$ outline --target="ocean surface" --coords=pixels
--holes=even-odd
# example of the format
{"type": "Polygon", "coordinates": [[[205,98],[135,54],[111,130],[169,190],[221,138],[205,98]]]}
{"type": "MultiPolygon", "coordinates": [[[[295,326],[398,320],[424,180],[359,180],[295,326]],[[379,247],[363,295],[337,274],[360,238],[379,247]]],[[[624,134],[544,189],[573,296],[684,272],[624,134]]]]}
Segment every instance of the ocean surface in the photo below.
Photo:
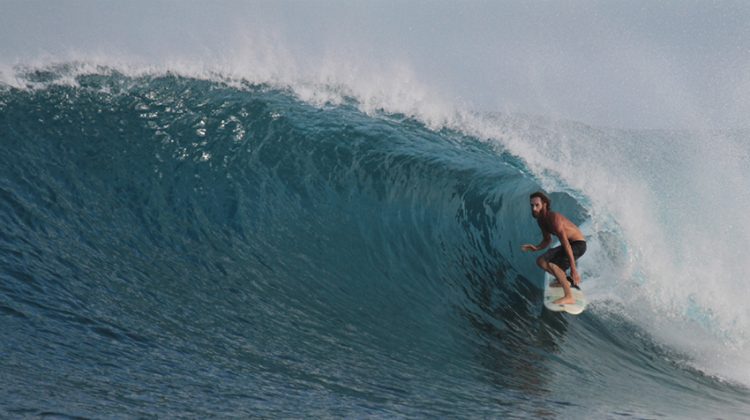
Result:
{"type": "Polygon", "coordinates": [[[230,417],[299,418],[747,418],[750,414],[750,312],[747,308],[747,207],[750,203],[748,131],[687,132],[658,130],[619,130],[525,115],[461,113],[445,118],[379,107],[330,87],[337,97],[304,94],[304,90],[216,75],[186,75],[168,71],[139,72],[71,64],[17,70],[0,87],[0,416],[69,418],[230,417]],[[590,243],[579,264],[590,306],[580,317],[547,312],[542,307],[543,275],[520,245],[542,239],[528,207],[528,194],[541,189],[551,192],[553,207],[579,224],[590,243]]]}

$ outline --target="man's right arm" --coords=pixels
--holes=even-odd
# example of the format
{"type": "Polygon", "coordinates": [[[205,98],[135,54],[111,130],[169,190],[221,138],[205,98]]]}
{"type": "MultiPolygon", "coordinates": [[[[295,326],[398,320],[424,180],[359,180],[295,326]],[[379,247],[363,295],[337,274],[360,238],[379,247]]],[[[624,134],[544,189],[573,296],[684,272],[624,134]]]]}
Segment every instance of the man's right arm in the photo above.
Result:
{"type": "Polygon", "coordinates": [[[538,251],[546,248],[550,244],[551,240],[551,236],[549,232],[544,231],[543,234],[543,239],[541,243],[537,245],[529,245],[531,244],[522,245],[522,250],[525,251],[538,251]]]}

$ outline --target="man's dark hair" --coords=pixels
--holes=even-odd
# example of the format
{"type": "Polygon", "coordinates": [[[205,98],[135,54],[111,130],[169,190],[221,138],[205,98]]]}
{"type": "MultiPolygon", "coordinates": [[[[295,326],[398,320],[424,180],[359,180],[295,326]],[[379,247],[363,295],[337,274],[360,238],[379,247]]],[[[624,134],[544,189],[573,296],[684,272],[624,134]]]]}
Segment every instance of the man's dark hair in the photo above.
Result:
{"type": "Polygon", "coordinates": [[[530,196],[530,200],[534,198],[540,198],[542,202],[546,204],[548,210],[551,210],[551,199],[544,193],[540,191],[539,191],[532,193],[530,196]]]}

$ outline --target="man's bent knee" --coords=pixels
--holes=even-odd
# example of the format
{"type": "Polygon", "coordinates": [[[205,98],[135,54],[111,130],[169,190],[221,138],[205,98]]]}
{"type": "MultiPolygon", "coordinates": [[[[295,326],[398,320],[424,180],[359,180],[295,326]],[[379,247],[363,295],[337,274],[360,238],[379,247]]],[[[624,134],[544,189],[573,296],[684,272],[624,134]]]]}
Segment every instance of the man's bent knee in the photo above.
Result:
{"type": "Polygon", "coordinates": [[[542,257],[538,257],[536,261],[538,266],[545,270],[549,270],[548,265],[549,263],[542,257]]]}

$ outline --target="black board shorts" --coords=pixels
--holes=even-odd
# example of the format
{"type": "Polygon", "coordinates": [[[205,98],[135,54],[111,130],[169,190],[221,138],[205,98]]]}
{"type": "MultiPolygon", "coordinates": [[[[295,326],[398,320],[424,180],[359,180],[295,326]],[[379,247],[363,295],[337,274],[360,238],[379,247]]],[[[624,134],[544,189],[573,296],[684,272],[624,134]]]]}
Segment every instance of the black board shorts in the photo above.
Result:
{"type": "MultiPolygon", "coordinates": [[[[542,256],[543,259],[558,266],[564,271],[568,270],[570,267],[570,262],[566,252],[562,245],[553,248],[549,250],[544,254],[542,256]]],[[[580,240],[578,241],[571,241],[570,244],[574,258],[577,261],[586,251],[587,247],[585,241],[580,240]]]]}

